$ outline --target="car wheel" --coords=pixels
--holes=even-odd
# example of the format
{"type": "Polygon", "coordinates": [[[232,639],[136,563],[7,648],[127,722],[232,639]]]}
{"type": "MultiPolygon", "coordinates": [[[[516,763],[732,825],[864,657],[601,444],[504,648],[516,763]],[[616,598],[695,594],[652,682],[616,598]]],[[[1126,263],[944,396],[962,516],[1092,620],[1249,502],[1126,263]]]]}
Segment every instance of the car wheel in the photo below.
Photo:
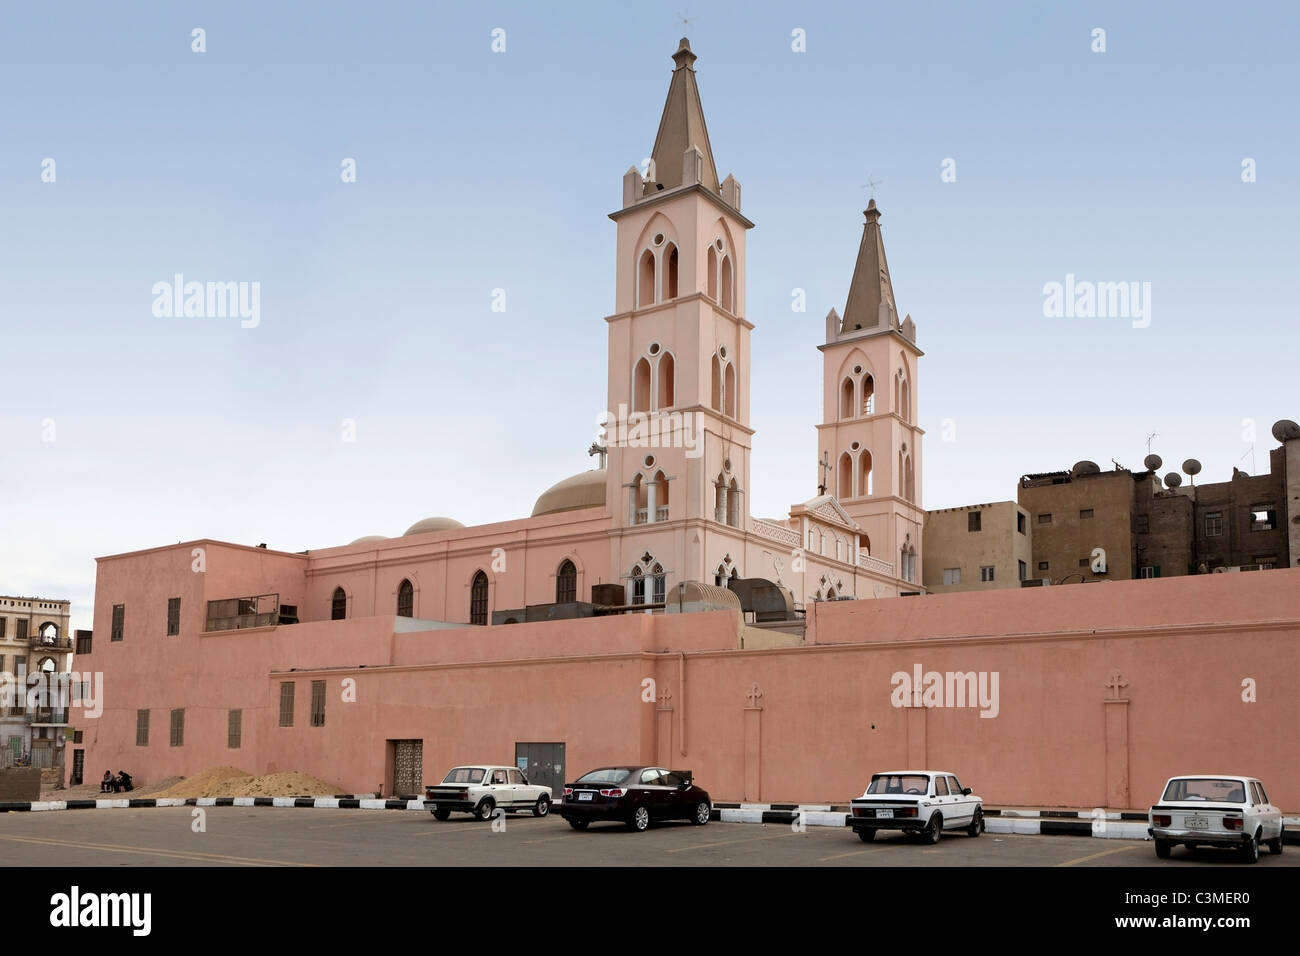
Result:
{"type": "Polygon", "coordinates": [[[706,825],[710,820],[711,812],[711,808],[708,801],[701,801],[695,806],[692,818],[692,823],[696,825],[706,825]]]}
{"type": "Polygon", "coordinates": [[[984,831],[984,826],[982,814],[982,810],[978,808],[974,811],[971,823],[967,830],[968,835],[972,837],[977,837],[984,831]]]}
{"type": "Polygon", "coordinates": [[[549,814],[550,806],[550,800],[543,794],[537,800],[532,812],[535,817],[544,817],[549,814]]]}
{"type": "Polygon", "coordinates": [[[445,808],[438,808],[432,811],[433,816],[438,820],[443,821],[447,820],[450,816],[452,810],[445,808]]]}
{"type": "Polygon", "coordinates": [[[590,820],[571,818],[568,821],[569,825],[574,829],[580,831],[586,830],[589,827],[590,820]]]}
{"type": "Polygon", "coordinates": [[[1258,834],[1251,836],[1248,842],[1243,845],[1241,852],[1243,862],[1251,864],[1258,862],[1259,856],[1259,849],[1258,834]]]}
{"type": "Polygon", "coordinates": [[[1268,843],[1270,853],[1274,855],[1280,855],[1283,851],[1285,827],[1279,831],[1278,837],[1268,843]]]}
{"type": "Polygon", "coordinates": [[[922,832],[923,840],[930,844],[935,844],[939,843],[943,826],[943,819],[941,814],[936,812],[932,816],[928,825],[922,832]]]}
{"type": "Polygon", "coordinates": [[[863,842],[871,842],[874,840],[876,833],[876,829],[865,827],[858,830],[859,839],[863,842]]]}
{"type": "Polygon", "coordinates": [[[1155,852],[1157,857],[1161,859],[1168,859],[1171,854],[1172,845],[1170,841],[1158,839],[1154,841],[1155,843],[1155,852]]]}
{"type": "Polygon", "coordinates": [[[636,808],[628,824],[628,826],[638,832],[643,832],[648,828],[650,820],[648,809],[644,805],[636,808]]]}
{"type": "Polygon", "coordinates": [[[486,797],[476,806],[474,813],[477,820],[484,821],[490,820],[496,805],[492,797],[486,797]]]}

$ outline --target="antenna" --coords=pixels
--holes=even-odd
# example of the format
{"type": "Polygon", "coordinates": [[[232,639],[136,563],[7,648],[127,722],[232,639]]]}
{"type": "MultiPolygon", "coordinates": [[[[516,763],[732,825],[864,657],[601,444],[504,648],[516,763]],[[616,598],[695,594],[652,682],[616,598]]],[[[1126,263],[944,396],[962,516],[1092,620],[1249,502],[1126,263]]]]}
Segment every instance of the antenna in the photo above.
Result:
{"type": "Polygon", "coordinates": [[[1247,451],[1237,460],[1239,461],[1243,460],[1248,454],[1251,457],[1252,465],[1251,473],[1253,476],[1256,472],[1255,449],[1255,445],[1252,441],[1247,451]]]}
{"type": "Polygon", "coordinates": [[[1151,453],[1151,448],[1152,440],[1157,437],[1157,433],[1151,433],[1147,435],[1146,442],[1148,455],[1152,454],[1151,453]]]}

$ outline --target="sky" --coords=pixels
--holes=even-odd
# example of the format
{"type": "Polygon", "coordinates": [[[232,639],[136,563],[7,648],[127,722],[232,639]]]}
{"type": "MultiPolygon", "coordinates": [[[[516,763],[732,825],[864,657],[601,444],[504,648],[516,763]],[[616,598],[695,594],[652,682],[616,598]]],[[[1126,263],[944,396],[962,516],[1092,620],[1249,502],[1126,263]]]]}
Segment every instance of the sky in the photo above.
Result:
{"type": "Polygon", "coordinates": [[[1273,421],[1300,418],[1295,348],[1300,68],[1293,47],[1300,11],[1293,3],[766,3],[92,3],[0,3],[0,344],[0,593],[72,600],[74,627],[90,627],[96,557],[205,537],[296,552],[402,530],[431,514],[474,524],[523,517],[550,484],[594,465],[586,452],[605,401],[606,322],[614,306],[614,222],[624,172],[650,154],[679,36],[689,35],[718,173],[739,179],[749,219],[747,317],[752,323],[752,514],[772,518],[816,493],[824,315],[844,306],[873,180],[898,309],[916,321],[925,508],[1014,499],[1020,474],[1068,468],[1082,458],[1139,468],[1149,445],[1170,469],[1195,456],[1206,482],[1267,470],[1273,421]],[[259,283],[257,318],[160,316],[156,284],[187,280],[259,283]],[[1071,282],[1133,282],[1143,292],[1143,316],[1048,315],[1046,286],[1071,282]]]}

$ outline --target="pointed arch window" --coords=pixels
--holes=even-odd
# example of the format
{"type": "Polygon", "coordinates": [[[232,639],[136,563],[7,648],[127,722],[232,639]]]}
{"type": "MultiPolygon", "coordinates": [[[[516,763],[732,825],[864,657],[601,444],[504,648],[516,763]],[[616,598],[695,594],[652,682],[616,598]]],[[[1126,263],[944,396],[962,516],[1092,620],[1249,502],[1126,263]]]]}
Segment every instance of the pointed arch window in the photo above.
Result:
{"type": "Polygon", "coordinates": [[[838,465],[838,499],[845,500],[853,497],[852,481],[853,477],[853,464],[851,456],[846,452],[841,455],[838,465]]]}
{"type": "Polygon", "coordinates": [[[665,352],[660,359],[658,369],[658,397],[657,408],[663,409],[670,408],[675,404],[675,361],[671,353],[665,352]]]}
{"type": "Polygon", "coordinates": [[[566,559],[561,564],[557,572],[556,585],[556,604],[574,603],[577,599],[577,568],[571,560],[566,559]]]}
{"type": "Polygon", "coordinates": [[[669,514],[669,485],[664,472],[658,471],[653,480],[655,494],[655,514],[651,519],[655,521],[667,521],[669,514]]]}
{"type": "Polygon", "coordinates": [[[669,243],[662,254],[665,264],[661,301],[671,300],[678,296],[678,265],[679,259],[677,247],[673,243],[669,243]]]}
{"type": "Polygon", "coordinates": [[[707,281],[706,291],[708,296],[716,301],[718,300],[718,256],[714,245],[709,245],[707,252],[707,261],[706,265],[707,281]]]}
{"type": "Polygon", "coordinates": [[[655,304],[656,266],[654,252],[647,248],[642,254],[638,262],[638,279],[637,283],[638,289],[637,303],[638,307],[645,307],[655,304]]]}
{"type": "Polygon", "coordinates": [[[637,363],[634,369],[633,382],[633,399],[632,410],[645,412],[650,410],[650,397],[651,375],[650,365],[647,359],[643,357],[637,363]]]}
{"type": "Polygon", "coordinates": [[[736,479],[732,477],[727,492],[727,524],[734,527],[740,527],[740,505],[741,493],[736,479]]]}
{"type": "Polygon", "coordinates": [[[911,455],[908,455],[905,460],[905,492],[904,497],[910,502],[915,502],[915,486],[913,460],[911,455]]]}
{"type": "Polygon", "coordinates": [[[730,256],[724,256],[721,265],[721,306],[725,311],[734,312],[732,263],[730,256]]]}
{"type": "Polygon", "coordinates": [[[633,525],[646,523],[648,519],[648,487],[642,476],[638,473],[633,479],[629,489],[629,524],[633,525]]]}
{"type": "Polygon", "coordinates": [[[736,381],[735,368],[733,362],[727,362],[724,373],[723,390],[723,412],[727,417],[736,418],[736,381]]]}
{"type": "Polygon", "coordinates": [[[630,595],[629,603],[635,605],[645,603],[645,579],[639,567],[634,567],[629,575],[630,595]]]}
{"type": "Polygon", "coordinates": [[[874,413],[874,378],[868,373],[863,376],[862,383],[862,415],[870,415],[874,413]]]}
{"type": "Polygon", "coordinates": [[[650,572],[652,583],[652,603],[664,603],[666,598],[666,576],[661,565],[657,563],[650,568],[650,572]]]}
{"type": "Polygon", "coordinates": [[[851,377],[846,377],[843,382],[841,387],[840,410],[840,417],[842,420],[854,417],[854,384],[851,377]]]}
{"type": "Polygon", "coordinates": [[[342,620],[346,619],[346,608],[347,602],[346,593],[342,587],[336,587],[332,597],[331,608],[331,620],[342,620]]]}
{"type": "Polygon", "coordinates": [[[414,589],[409,579],[403,579],[399,585],[397,593],[397,603],[396,614],[400,616],[409,618],[413,617],[414,589]]]}
{"type": "Polygon", "coordinates": [[[483,571],[479,569],[472,580],[470,600],[470,625],[487,626],[488,598],[489,584],[487,576],[483,571]]]}
{"type": "Polygon", "coordinates": [[[872,456],[869,450],[864,449],[860,452],[859,463],[858,495],[862,497],[873,495],[873,467],[872,456]]]}
{"type": "Polygon", "coordinates": [[[899,413],[904,421],[909,422],[912,420],[911,411],[910,388],[910,383],[905,377],[900,384],[900,404],[899,413]]]}
{"type": "Polygon", "coordinates": [[[724,475],[720,473],[715,480],[715,520],[720,523],[725,523],[727,515],[728,489],[724,475]]]}
{"type": "Polygon", "coordinates": [[[716,411],[722,412],[722,375],[720,358],[715,354],[712,360],[711,407],[716,411]]]}

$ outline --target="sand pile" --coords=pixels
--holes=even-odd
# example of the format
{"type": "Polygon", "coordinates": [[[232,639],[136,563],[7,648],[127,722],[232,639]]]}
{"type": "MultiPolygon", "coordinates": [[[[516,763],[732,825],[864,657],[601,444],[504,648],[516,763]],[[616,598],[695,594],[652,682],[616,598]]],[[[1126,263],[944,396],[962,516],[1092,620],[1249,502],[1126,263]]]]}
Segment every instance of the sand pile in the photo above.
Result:
{"type": "Polygon", "coordinates": [[[278,796],[313,796],[330,795],[341,792],[338,786],[296,771],[274,773],[256,777],[235,767],[224,766],[208,769],[183,780],[155,795],[164,798],[278,796]]]}

